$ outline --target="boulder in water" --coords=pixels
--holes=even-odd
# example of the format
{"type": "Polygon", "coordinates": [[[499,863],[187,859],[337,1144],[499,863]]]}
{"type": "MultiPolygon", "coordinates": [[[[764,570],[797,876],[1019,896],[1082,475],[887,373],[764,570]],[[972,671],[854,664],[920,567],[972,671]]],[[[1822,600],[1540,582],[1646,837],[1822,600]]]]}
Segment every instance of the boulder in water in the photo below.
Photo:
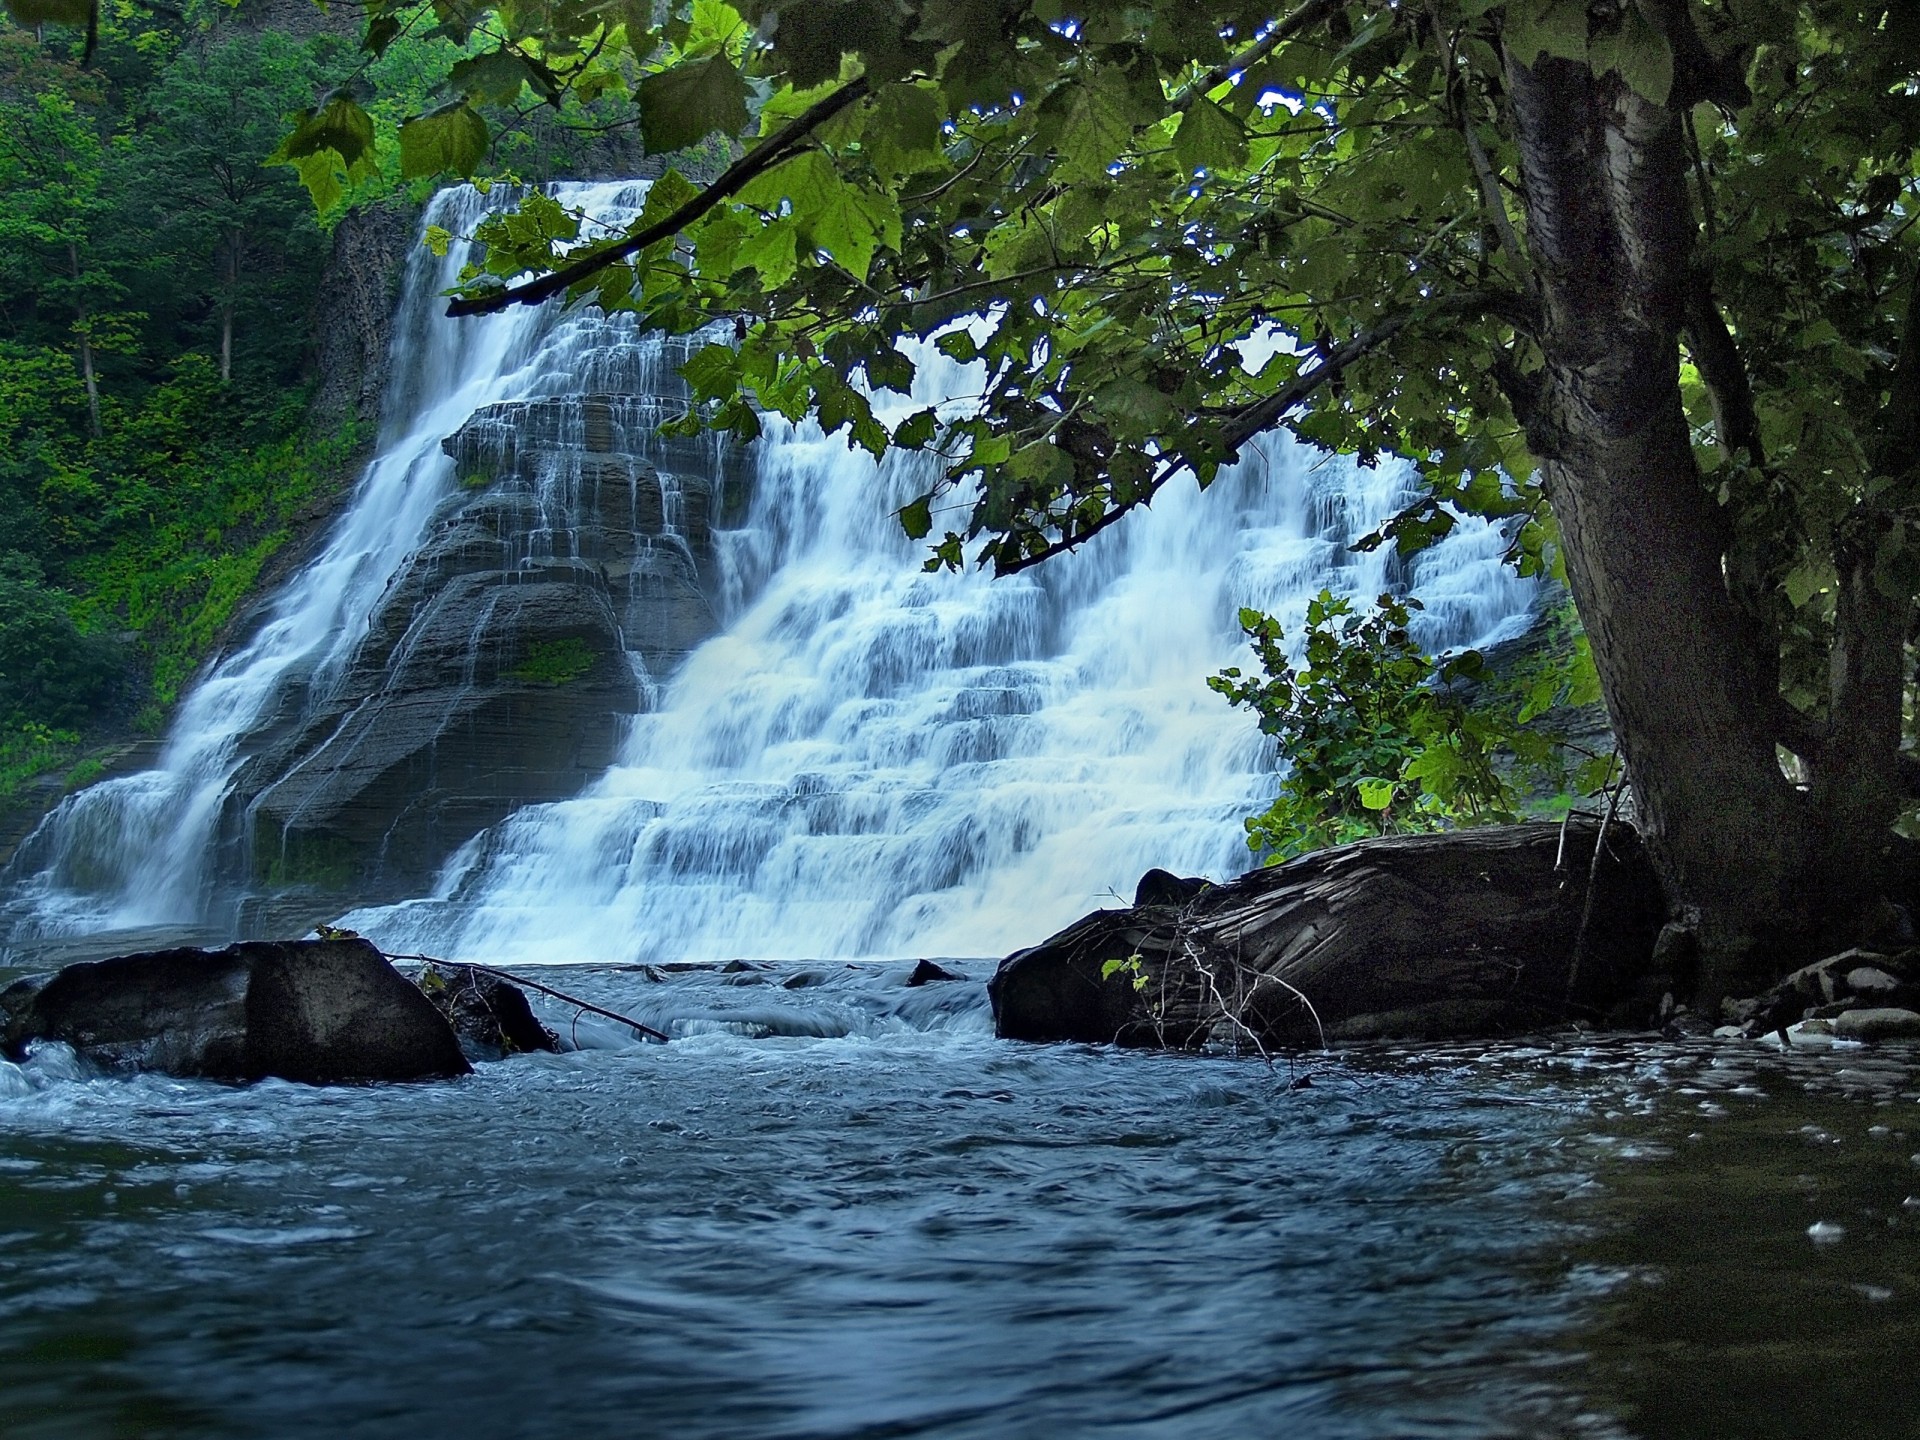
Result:
{"type": "Polygon", "coordinates": [[[1585,887],[1599,827],[1576,822],[1562,845],[1560,825],[1533,824],[1376,839],[1323,851],[1173,900],[1163,899],[1129,908],[1093,912],[1041,944],[1005,959],[988,986],[998,1034],[1006,1038],[1182,1048],[1214,1043],[1272,1046],[1492,1035],[1575,1019],[1633,1021],[1637,986],[1647,974],[1664,909],[1657,881],[1631,826],[1610,827],[1588,907],[1585,887]]]}
{"type": "Polygon", "coordinates": [[[72,965],[48,977],[37,977],[0,992],[0,1051],[16,1056],[33,1040],[63,1041],[97,1064],[243,1082],[273,1076],[314,1085],[454,1077],[470,1071],[447,1019],[368,942],[356,939],[240,943],[222,950],[170,949],[72,965]]]}
{"type": "Polygon", "coordinates": [[[436,961],[426,966],[417,981],[422,992],[450,1024],[468,1060],[497,1060],[513,1054],[559,1051],[559,1037],[538,1021],[522,989],[492,974],[471,966],[436,961]]]}

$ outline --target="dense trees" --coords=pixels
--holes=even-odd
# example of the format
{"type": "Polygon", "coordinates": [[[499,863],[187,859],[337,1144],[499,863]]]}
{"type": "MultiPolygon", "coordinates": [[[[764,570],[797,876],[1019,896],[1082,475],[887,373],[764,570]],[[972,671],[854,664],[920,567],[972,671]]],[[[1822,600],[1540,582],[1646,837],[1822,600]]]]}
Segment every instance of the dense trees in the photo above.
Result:
{"type": "MultiPolygon", "coordinates": [[[[183,7],[119,7],[99,18],[90,50],[84,30],[0,23],[0,808],[20,778],[75,758],[88,740],[155,726],[302,512],[346,478],[359,432],[307,418],[317,327],[327,321],[328,230],[353,206],[419,199],[432,181],[401,181],[399,122],[430,99],[468,50],[442,34],[404,36],[375,61],[358,47],[358,17],[196,1],[183,7]],[[277,162],[289,117],[356,74],[380,92],[367,118],[374,151],[386,166],[363,165],[317,213],[300,181],[318,172],[277,162]],[[304,23],[282,30],[261,23],[265,12],[304,23]]],[[[496,163],[529,171],[577,158],[583,141],[493,106],[496,163]]],[[[46,5],[14,9],[21,21],[57,21],[74,15],[46,5]]]]}
{"type": "MultiPolygon", "coordinates": [[[[487,70],[543,91],[626,90],[655,149],[753,131],[740,161],[705,188],[669,173],[633,231],[577,247],[583,220],[537,200],[484,228],[490,254],[458,312],[568,292],[681,331],[732,317],[740,343],[707,347],[688,366],[706,420],[752,434],[757,406],[819,418],[871,450],[937,450],[946,478],[900,517],[944,562],[1018,569],[1082,542],[1180,475],[1207,480],[1250,436],[1275,423],[1366,460],[1389,448],[1418,459],[1431,493],[1378,539],[1417,548],[1465,508],[1510,517],[1521,564],[1565,563],[1676,916],[1668,953],[1701,952],[1712,991],[1884,922],[1907,774],[1915,562],[1915,143],[1920,141],[1920,11],[1883,0],[1407,0],[1394,4],[1312,0],[1283,15],[1243,3],[854,0],[692,2],[652,29],[647,12],[564,7],[486,16],[487,70]],[[911,370],[893,341],[911,332],[990,366],[979,415],[940,429],[927,414],[885,430],[859,385],[901,387],[911,370]],[[1254,366],[1248,344],[1275,324],[1300,343],[1254,366]]],[[[480,132],[461,100],[416,120],[413,166],[479,164],[480,132]]],[[[372,7],[370,46],[417,23],[418,8],[388,0],[372,7]]],[[[337,94],[310,124],[351,138],[355,102],[337,94]]]]}
{"type": "Polygon", "coordinates": [[[284,114],[308,100],[329,41],[291,41],[209,17],[108,21],[88,65],[77,64],[78,41],[0,26],[0,588],[0,801],[19,779],[76,757],[88,736],[155,722],[287,529],[288,516],[335,476],[352,437],[323,435],[301,444],[308,316],[325,257],[325,237],[295,176],[263,166],[284,132],[284,114]]]}

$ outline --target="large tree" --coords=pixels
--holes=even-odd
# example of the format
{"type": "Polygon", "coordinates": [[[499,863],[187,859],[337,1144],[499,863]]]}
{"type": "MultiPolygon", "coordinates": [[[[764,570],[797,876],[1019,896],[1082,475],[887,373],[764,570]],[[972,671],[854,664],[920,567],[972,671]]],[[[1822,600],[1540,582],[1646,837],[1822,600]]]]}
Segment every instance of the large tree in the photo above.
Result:
{"type": "MultiPolygon", "coordinates": [[[[433,24],[471,47],[445,102],[401,131],[408,171],[483,169],[489,136],[474,102],[628,92],[650,149],[701,148],[703,184],[669,170],[636,225],[611,234],[539,196],[482,227],[488,259],[453,310],[470,314],[563,293],[681,331],[731,320],[736,342],[702,348],[687,367],[704,422],[754,434],[757,409],[817,417],[872,451],[933,450],[946,459],[942,481],[900,514],[941,563],[1018,570],[1085,541],[1168,483],[1205,483],[1254,436],[1276,424],[1340,452],[1412,456],[1430,493],[1379,538],[1416,549],[1467,509],[1510,517],[1522,565],[1565,564],[1671,903],[1673,953],[1698,948],[1710,994],[1885,922],[1908,788],[1909,635],[1920,585],[1916,455],[1920,8],[1906,0],[1311,0],[1286,14],[1229,0],[691,0],[670,13],[625,4],[478,7],[372,0],[367,46],[433,24]],[[943,427],[921,414],[889,431],[875,420],[861,387],[905,387],[904,334],[988,363],[979,414],[943,427]],[[1278,326],[1298,342],[1254,369],[1244,347],[1278,326]]],[[[320,99],[285,148],[322,187],[370,162],[364,112],[344,90],[320,99]]],[[[79,12],[86,0],[9,0],[79,12]]]]}

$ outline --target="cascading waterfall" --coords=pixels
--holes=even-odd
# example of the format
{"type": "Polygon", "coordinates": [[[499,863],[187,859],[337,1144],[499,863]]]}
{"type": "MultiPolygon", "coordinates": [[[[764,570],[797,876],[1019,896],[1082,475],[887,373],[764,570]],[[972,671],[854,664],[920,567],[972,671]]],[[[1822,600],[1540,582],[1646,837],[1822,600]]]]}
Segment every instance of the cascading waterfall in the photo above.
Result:
{"type": "MultiPolygon", "coordinates": [[[[318,555],[272,600],[264,620],[241,646],[218,661],[184,698],[153,768],[95,785],[65,800],[23,845],[11,868],[14,938],[169,925],[217,925],[225,895],[215,868],[224,805],[251,738],[304,695],[322,694],[351,658],[377,602],[455,483],[455,469],[441,442],[488,402],[564,393],[582,385],[621,388],[635,358],[658,361],[659,346],[633,344],[633,325],[586,311],[569,314],[521,310],[475,322],[448,321],[440,295],[456,283],[469,247],[456,242],[439,258],[417,245],[408,262],[395,326],[385,418],[376,453],[342,518],[318,555]]],[[[616,222],[637,214],[646,189],[630,181],[557,187],[564,202],[616,222]]],[[[468,186],[438,193],[422,221],[462,236],[508,197],[503,188],[490,200],[468,186]]]]}
{"type": "MultiPolygon", "coordinates": [[[[912,456],[877,467],[843,440],[773,419],[748,459],[753,484],[744,524],[714,533],[723,632],[697,649],[634,723],[617,764],[570,801],[526,807],[463,846],[424,898],[357,911],[341,920],[387,947],[510,962],[994,954],[1033,941],[1157,867],[1222,876],[1247,866],[1240,819],[1271,793],[1270,755],[1250,719],[1204,688],[1205,675],[1246,658],[1233,616],[1242,604],[1270,611],[1297,633],[1309,598],[1323,587],[1364,600],[1410,583],[1426,604],[1418,639],[1432,649],[1497,641],[1524,628],[1534,588],[1501,565],[1502,534],[1470,520],[1406,571],[1387,551],[1353,554],[1349,544],[1412,497],[1409,466],[1359,467],[1268,435],[1204,493],[1182,484],[1078,553],[1009,580],[927,573],[888,513],[926,486],[912,456]]],[[[348,658],[374,604],[454,480],[439,443],[484,405],[504,400],[625,388],[623,373],[660,366],[660,346],[621,321],[535,310],[454,323],[432,314],[461,259],[457,245],[443,262],[417,256],[408,275],[389,433],[331,544],[275,602],[268,622],[188,697],[157,769],[83,791],[50,817],[30,849],[39,867],[17,885],[41,934],[206,917],[214,900],[209,858],[224,794],[250,735],[297,685],[313,689],[348,658]]],[[[901,413],[978,390],[978,379],[927,347],[901,413]]],[[[467,232],[486,203],[462,188],[437,197],[429,221],[467,232]]],[[[568,186],[563,198],[596,214],[638,203],[631,187],[568,186]]]]}
{"type": "MultiPolygon", "coordinates": [[[[992,954],[1035,940],[1157,866],[1223,876],[1248,864],[1240,820],[1273,786],[1257,730],[1203,686],[1206,673],[1245,658],[1233,616],[1242,604],[1272,611],[1297,632],[1309,598],[1323,587],[1366,600],[1411,578],[1427,603],[1418,638],[1431,648],[1496,641],[1523,628],[1533,588],[1503,567],[1500,532],[1467,522],[1404,576],[1390,553],[1353,554],[1350,543],[1412,498],[1410,467],[1361,468],[1270,435],[1206,493],[1179,486],[1084,550],[1012,579],[927,574],[887,513],[924,488],[927,473],[894,460],[881,467],[813,426],[771,423],[759,446],[750,515],[721,552],[734,609],[724,634],[698,650],[633,732],[620,763],[576,800],[525,809],[456,856],[431,899],[358,912],[344,921],[391,947],[534,961],[992,954]]],[[[979,389],[979,378],[921,347],[914,393],[892,417],[979,389]]]]}

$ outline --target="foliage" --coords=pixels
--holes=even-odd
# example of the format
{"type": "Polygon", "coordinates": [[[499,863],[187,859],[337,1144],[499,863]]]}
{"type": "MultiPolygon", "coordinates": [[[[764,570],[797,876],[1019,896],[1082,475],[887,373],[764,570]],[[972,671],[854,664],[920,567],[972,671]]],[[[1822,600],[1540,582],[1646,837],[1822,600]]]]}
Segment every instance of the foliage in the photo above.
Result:
{"type": "Polygon", "coordinates": [[[68,731],[82,724],[107,701],[121,680],[122,658],[111,643],[98,635],[82,635],[65,597],[46,587],[37,562],[17,552],[0,553],[0,730],[18,732],[28,725],[68,731]]]}
{"type": "Polygon", "coordinates": [[[1459,691],[1485,673],[1482,657],[1471,649],[1437,661],[1420,652],[1407,627],[1420,602],[1382,594],[1370,613],[1356,613],[1350,601],[1323,591],[1309,602],[1299,661],[1288,658],[1281,626],[1271,617],[1246,608],[1238,616],[1266,678],[1244,676],[1236,666],[1208,679],[1210,688],[1256,713],[1263,733],[1273,736],[1286,771],[1270,809],[1246,821],[1249,846],[1272,863],[1327,846],[1373,835],[1514,819],[1518,807],[1507,777],[1495,763],[1500,751],[1539,767],[1551,757],[1551,742],[1521,728],[1513,716],[1470,704],[1459,691]]]}
{"type": "MultiPolygon", "coordinates": [[[[680,0],[668,5],[502,7],[372,0],[363,45],[377,58],[430,33],[467,53],[442,98],[410,107],[399,128],[426,127],[405,166],[483,167],[471,117],[509,93],[557,113],[569,104],[621,105],[656,146],[702,145],[656,183],[640,219],[616,230],[534,194],[481,227],[486,253],[454,309],[470,313],[564,292],[682,334],[730,321],[738,343],[705,345],[685,368],[696,402],[684,422],[756,434],[763,411],[812,416],[878,456],[896,448],[936,455],[938,479],[899,513],[940,565],[1017,570],[1086,540],[1178,476],[1206,483],[1259,431],[1283,423],[1307,441],[1369,461],[1387,451],[1415,458],[1426,492],[1373,542],[1417,551],[1469,512],[1502,521],[1523,571],[1557,569],[1556,529],[1538,473],[1592,440],[1594,385],[1641,382],[1644,413],[1690,428],[1696,458],[1648,482],[1643,511],[1591,545],[1713,552],[1685,574],[1703,613],[1737,607],[1749,634],[1713,677],[1716,724],[1728,731],[1736,692],[1806,759],[1845,731],[1860,610],[1897,606],[1899,653],[1920,591],[1920,470],[1912,440],[1920,404],[1920,182],[1920,10],[1906,0],[1304,0],[1284,14],[1234,0],[1070,7],[1055,0],[680,0]],[[882,424],[869,395],[912,383],[907,334],[983,366],[977,413],[882,424]],[[1606,313],[1572,313],[1566,234],[1596,233],[1626,208],[1653,227],[1606,253],[1630,282],[1651,255],[1656,285],[1606,313]],[[1619,148],[1609,195],[1560,186],[1579,126],[1526,130],[1518,97],[1551,84],[1592,100],[1591,135],[1619,148]],[[1649,341],[1632,376],[1590,369],[1607,337],[1649,341]],[[706,184],[718,142],[740,156],[706,184]]],[[[325,158],[337,183],[382,159],[377,97],[336,88],[308,110],[287,142],[289,160],[325,158]]],[[[1789,813],[1771,743],[1730,743],[1715,776],[1773,783],[1753,815],[1789,813]]],[[[1654,675],[1636,725],[1683,737],[1687,674],[1654,675]]],[[[1636,632],[1601,629],[1611,700],[1653,638],[1643,617],[1636,632]]],[[[1672,810],[1725,874],[1704,795],[1672,810]]],[[[1873,724],[1911,731],[1912,710],[1874,693],[1873,724]]],[[[1875,774],[1891,773],[1897,732],[1879,737],[1875,774]]],[[[1882,671],[1913,674],[1906,651],[1882,671]]]]}

